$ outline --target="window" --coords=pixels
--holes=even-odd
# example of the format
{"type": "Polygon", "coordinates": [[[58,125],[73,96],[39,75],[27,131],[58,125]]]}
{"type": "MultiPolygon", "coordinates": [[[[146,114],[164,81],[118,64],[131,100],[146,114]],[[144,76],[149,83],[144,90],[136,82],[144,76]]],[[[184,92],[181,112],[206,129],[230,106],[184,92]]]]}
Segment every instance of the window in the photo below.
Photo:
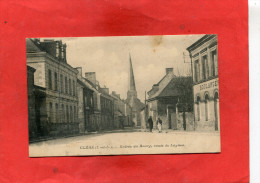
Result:
{"type": "Polygon", "coordinates": [[[68,90],[67,77],[65,77],[65,94],[68,94],[68,90]]]}
{"type": "Polygon", "coordinates": [[[59,120],[59,110],[57,102],[55,105],[55,119],[56,117],[55,122],[59,122],[60,118],[59,120]]]}
{"type": "Polygon", "coordinates": [[[75,96],[75,81],[73,79],[73,89],[72,87],[73,91],[72,95],[75,96]]]}
{"type": "Polygon", "coordinates": [[[49,84],[48,82],[49,86],[49,89],[52,89],[52,74],[51,70],[48,70],[48,80],[49,84]]]}
{"type": "Polygon", "coordinates": [[[218,74],[218,63],[216,50],[215,50],[211,52],[212,67],[212,76],[217,76],[218,74]]]}
{"type": "Polygon", "coordinates": [[[93,97],[90,98],[90,104],[92,108],[93,106],[93,97]]]}
{"type": "Polygon", "coordinates": [[[57,92],[58,88],[58,77],[56,71],[54,74],[55,84],[54,88],[57,92]]]}
{"type": "Polygon", "coordinates": [[[63,83],[63,75],[61,73],[60,78],[60,90],[62,94],[64,92],[63,83]]]}
{"type": "Polygon", "coordinates": [[[71,89],[71,79],[69,79],[69,92],[70,96],[72,92],[71,89]]]}
{"type": "Polygon", "coordinates": [[[208,121],[208,102],[209,98],[207,94],[205,96],[205,120],[208,121]]]}
{"type": "Polygon", "coordinates": [[[87,95],[85,95],[84,100],[85,106],[88,106],[87,95]]]}
{"type": "Polygon", "coordinates": [[[208,73],[208,69],[207,68],[208,66],[207,55],[206,55],[202,57],[202,79],[207,79],[208,73]]]}
{"type": "Polygon", "coordinates": [[[199,63],[197,59],[194,63],[194,76],[195,78],[194,77],[196,83],[197,82],[199,81],[198,75],[199,77],[199,63]]]}

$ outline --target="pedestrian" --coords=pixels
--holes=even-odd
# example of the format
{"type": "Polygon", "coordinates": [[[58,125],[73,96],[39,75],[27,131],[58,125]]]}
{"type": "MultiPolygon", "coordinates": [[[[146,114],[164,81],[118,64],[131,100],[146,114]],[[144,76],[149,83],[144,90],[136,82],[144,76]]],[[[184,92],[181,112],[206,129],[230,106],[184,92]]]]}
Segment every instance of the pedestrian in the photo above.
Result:
{"type": "Polygon", "coordinates": [[[148,120],[149,128],[150,132],[152,132],[153,126],[153,121],[151,115],[148,120]]]}
{"type": "Polygon", "coordinates": [[[158,117],[157,121],[157,125],[159,133],[163,132],[162,131],[162,120],[158,117]]]}

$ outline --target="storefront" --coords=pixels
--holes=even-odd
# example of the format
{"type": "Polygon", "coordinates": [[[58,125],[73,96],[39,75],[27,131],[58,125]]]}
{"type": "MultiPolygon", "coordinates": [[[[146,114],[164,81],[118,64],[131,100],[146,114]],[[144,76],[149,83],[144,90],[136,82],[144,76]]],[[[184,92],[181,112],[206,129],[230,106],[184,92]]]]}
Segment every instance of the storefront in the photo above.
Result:
{"type": "Polygon", "coordinates": [[[198,130],[206,130],[211,131],[213,130],[218,131],[220,126],[219,121],[219,92],[218,88],[219,88],[218,78],[216,78],[196,85],[195,84],[193,88],[194,90],[194,103],[195,123],[195,129],[198,130]]]}
{"type": "Polygon", "coordinates": [[[218,68],[218,50],[217,46],[218,44],[217,39],[217,35],[206,35],[187,48],[190,54],[192,70],[193,78],[193,90],[194,98],[195,130],[200,131],[219,131],[220,127],[219,108],[219,91],[218,68]]]}

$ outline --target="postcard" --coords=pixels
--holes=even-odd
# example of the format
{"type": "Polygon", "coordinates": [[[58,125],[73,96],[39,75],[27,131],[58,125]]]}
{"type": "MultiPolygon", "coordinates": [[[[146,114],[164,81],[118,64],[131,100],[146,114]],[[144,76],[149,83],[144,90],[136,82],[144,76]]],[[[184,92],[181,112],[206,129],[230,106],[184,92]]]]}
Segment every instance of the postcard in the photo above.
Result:
{"type": "Polygon", "coordinates": [[[173,35],[139,36],[85,37],[41,38],[26,38],[27,75],[28,109],[29,157],[62,156],[122,155],[143,154],[168,154],[191,153],[217,153],[221,151],[220,138],[220,118],[219,95],[218,66],[218,42],[217,35],[209,34],[199,35],[173,35]]]}

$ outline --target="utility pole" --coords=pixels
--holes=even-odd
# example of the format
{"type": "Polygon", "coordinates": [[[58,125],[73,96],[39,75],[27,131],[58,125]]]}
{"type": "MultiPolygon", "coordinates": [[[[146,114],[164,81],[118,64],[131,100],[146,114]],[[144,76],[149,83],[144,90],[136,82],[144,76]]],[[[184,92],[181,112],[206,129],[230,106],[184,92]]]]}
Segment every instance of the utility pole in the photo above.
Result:
{"type": "MultiPolygon", "coordinates": [[[[184,63],[189,63],[191,67],[191,75],[192,89],[192,98],[194,103],[194,94],[193,83],[193,68],[192,57],[190,53],[189,54],[188,58],[189,57],[190,58],[190,62],[186,62],[185,59],[186,56],[184,52],[183,51],[183,55],[184,63]]],[[[193,114],[194,118],[194,132],[195,130],[195,113],[194,104],[193,105],[193,112],[194,116],[193,114]]]]}

